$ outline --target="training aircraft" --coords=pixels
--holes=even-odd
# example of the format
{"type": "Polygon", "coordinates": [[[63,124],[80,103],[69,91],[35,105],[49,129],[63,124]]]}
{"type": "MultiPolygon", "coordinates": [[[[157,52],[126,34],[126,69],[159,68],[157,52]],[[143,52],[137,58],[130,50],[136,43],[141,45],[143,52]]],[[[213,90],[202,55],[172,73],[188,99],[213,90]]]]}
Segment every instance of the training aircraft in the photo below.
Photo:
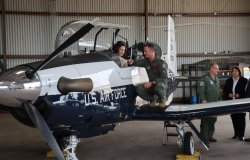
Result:
{"type": "MultiPolygon", "coordinates": [[[[88,21],[75,21],[65,24],[59,31],[56,39],[55,50],[48,58],[43,61],[36,62],[20,65],[3,71],[0,75],[0,108],[11,113],[20,122],[31,127],[35,127],[39,129],[42,135],[50,147],[55,153],[58,159],[63,160],[77,160],[75,151],[80,138],[86,138],[105,134],[114,129],[116,123],[132,120],[152,120],[170,122],[175,125],[178,135],[177,144],[188,154],[194,154],[194,140],[191,132],[185,132],[184,124],[188,124],[197,135],[207,149],[209,145],[192,123],[192,120],[201,118],[207,116],[216,116],[246,111],[250,110],[250,98],[231,101],[216,102],[204,104],[188,105],[172,105],[173,92],[176,88],[179,81],[188,78],[178,76],[176,62],[176,49],[173,20],[169,15],[168,20],[168,36],[167,53],[162,53],[160,48],[157,44],[153,43],[157,50],[157,55],[161,57],[168,65],[168,87],[167,91],[168,101],[164,109],[158,107],[152,108],[145,104],[141,106],[136,105],[137,94],[135,90],[135,86],[149,81],[145,68],[132,66],[124,68],[120,68],[118,56],[113,54],[111,49],[117,38],[125,38],[119,35],[120,30],[128,27],[124,25],[119,25],[100,22],[98,20],[88,21]],[[99,36],[105,37],[108,30],[113,30],[112,43],[98,42],[99,36]],[[91,35],[94,39],[90,40],[91,35]]],[[[142,43],[137,43],[128,49],[127,57],[135,59],[142,55],[140,47],[142,43]]]]}

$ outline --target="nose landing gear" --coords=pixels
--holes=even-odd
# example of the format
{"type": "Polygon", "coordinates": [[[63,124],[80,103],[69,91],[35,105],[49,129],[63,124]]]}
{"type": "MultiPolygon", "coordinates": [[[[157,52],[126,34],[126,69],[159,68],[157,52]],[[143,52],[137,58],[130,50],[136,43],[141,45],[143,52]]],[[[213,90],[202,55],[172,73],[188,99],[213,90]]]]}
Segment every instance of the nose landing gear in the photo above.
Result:
{"type": "Polygon", "coordinates": [[[78,139],[76,135],[71,135],[69,136],[64,138],[63,141],[63,148],[65,155],[65,159],[68,160],[78,160],[77,156],[76,158],[76,153],[75,153],[77,145],[80,141],[79,137],[78,139]]]}

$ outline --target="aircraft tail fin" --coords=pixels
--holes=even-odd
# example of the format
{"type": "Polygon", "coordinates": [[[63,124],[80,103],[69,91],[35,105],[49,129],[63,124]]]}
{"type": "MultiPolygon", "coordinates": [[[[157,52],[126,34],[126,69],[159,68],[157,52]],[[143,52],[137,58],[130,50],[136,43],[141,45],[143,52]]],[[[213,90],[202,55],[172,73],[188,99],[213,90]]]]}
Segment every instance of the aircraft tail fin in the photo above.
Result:
{"type": "Polygon", "coordinates": [[[176,88],[178,84],[178,82],[174,77],[178,76],[177,69],[177,60],[176,53],[177,55],[176,48],[175,33],[174,22],[171,16],[168,16],[168,26],[167,33],[168,31],[167,46],[167,54],[165,54],[163,58],[168,65],[168,70],[167,72],[169,80],[168,86],[168,90],[167,95],[168,93],[168,99],[166,105],[168,105],[172,102],[173,96],[173,92],[176,88]]]}
{"type": "Polygon", "coordinates": [[[178,76],[177,69],[177,60],[176,56],[177,52],[176,53],[176,48],[175,33],[174,22],[171,16],[168,16],[168,26],[167,33],[168,31],[167,46],[167,53],[165,59],[165,60],[168,65],[168,77],[170,78],[174,78],[172,77],[178,76]]]}

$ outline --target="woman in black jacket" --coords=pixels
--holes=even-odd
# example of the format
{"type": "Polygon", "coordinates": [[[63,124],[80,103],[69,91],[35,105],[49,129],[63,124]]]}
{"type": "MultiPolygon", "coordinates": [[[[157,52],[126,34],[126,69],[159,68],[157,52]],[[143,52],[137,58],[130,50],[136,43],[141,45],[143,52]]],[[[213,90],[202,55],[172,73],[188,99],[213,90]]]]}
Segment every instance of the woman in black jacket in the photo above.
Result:
{"type": "MultiPolygon", "coordinates": [[[[225,85],[223,89],[224,100],[230,100],[234,99],[245,98],[245,90],[248,80],[245,78],[241,76],[241,72],[239,68],[237,67],[232,67],[231,72],[231,77],[227,79],[225,85]]],[[[242,141],[244,140],[244,136],[246,123],[245,119],[246,113],[234,113],[236,114],[231,114],[232,124],[233,122],[234,134],[233,139],[240,138],[238,139],[242,141]]]]}

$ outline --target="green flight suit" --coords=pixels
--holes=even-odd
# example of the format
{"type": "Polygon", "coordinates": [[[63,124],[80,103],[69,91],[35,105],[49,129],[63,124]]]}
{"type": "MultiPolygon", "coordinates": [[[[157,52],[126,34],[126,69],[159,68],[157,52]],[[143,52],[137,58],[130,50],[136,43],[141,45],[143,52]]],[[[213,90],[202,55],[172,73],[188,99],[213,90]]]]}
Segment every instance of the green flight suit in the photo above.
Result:
{"type": "MultiPolygon", "coordinates": [[[[215,102],[221,100],[220,89],[220,85],[219,80],[217,76],[215,77],[215,81],[209,74],[205,74],[207,75],[203,76],[200,82],[198,82],[198,93],[201,101],[205,100],[208,102],[215,102]]],[[[213,136],[215,129],[215,122],[217,121],[217,117],[205,117],[201,119],[200,131],[203,136],[208,140],[213,137],[213,136]]]]}
{"type": "Polygon", "coordinates": [[[136,87],[137,94],[143,99],[147,101],[149,101],[153,99],[155,94],[157,96],[159,101],[161,101],[166,100],[167,82],[167,66],[165,62],[161,59],[156,57],[151,63],[148,59],[143,59],[136,61],[134,65],[136,66],[143,67],[146,69],[149,79],[150,82],[155,81],[156,81],[156,84],[155,84],[151,87],[148,89],[144,88],[143,84],[141,84],[137,86],[136,87]]]}

